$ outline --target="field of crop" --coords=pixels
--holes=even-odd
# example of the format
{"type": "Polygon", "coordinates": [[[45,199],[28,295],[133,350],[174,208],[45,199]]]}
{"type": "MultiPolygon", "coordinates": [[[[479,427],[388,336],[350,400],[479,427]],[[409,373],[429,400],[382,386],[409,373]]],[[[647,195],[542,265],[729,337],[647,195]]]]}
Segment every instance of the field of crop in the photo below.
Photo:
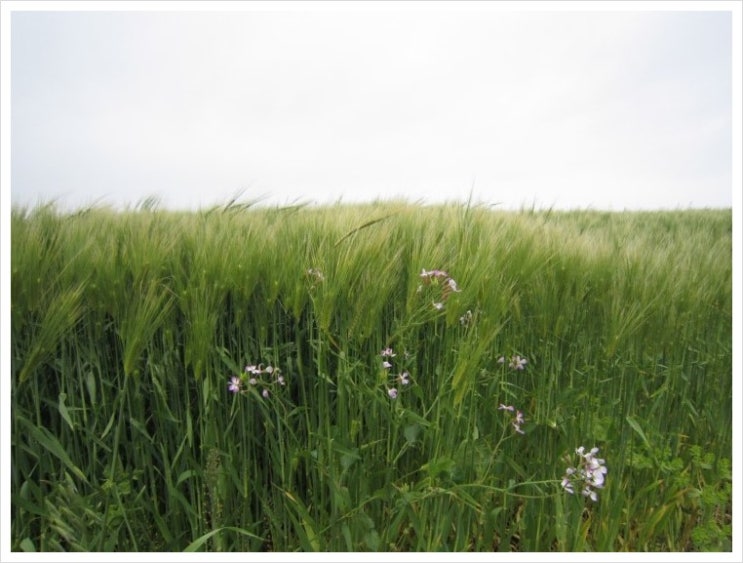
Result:
{"type": "Polygon", "coordinates": [[[98,207],[64,214],[50,205],[11,211],[12,550],[241,551],[729,551],[732,544],[732,210],[604,213],[596,211],[501,211],[469,205],[424,206],[392,201],[361,205],[267,208],[234,203],[192,213],[164,211],[148,204],[119,213],[98,207]]]}

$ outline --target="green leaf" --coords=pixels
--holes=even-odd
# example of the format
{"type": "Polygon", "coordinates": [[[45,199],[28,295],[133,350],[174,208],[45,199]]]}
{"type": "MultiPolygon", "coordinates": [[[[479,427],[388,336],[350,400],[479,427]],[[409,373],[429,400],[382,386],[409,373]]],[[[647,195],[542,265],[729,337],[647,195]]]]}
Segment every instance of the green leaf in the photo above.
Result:
{"type": "Polygon", "coordinates": [[[176,481],[176,486],[178,486],[184,481],[192,477],[197,476],[198,476],[198,472],[196,470],[190,469],[182,472],[178,477],[176,481]]]}
{"type": "Polygon", "coordinates": [[[456,463],[453,459],[446,457],[432,460],[422,466],[421,469],[427,472],[431,478],[435,478],[443,474],[451,474],[453,471],[456,463]]]}
{"type": "Polygon", "coordinates": [[[371,530],[365,534],[364,540],[367,545],[371,551],[379,551],[380,539],[379,533],[375,530],[371,530]]]}
{"type": "MultiPolygon", "coordinates": [[[[304,538],[303,538],[305,544],[304,549],[314,551],[320,551],[320,540],[314,523],[307,509],[302,502],[287,491],[283,491],[285,496],[293,503],[290,505],[294,507],[300,519],[300,523],[304,532],[304,538]]],[[[292,514],[292,519],[296,521],[292,514]]]]}
{"type": "Polygon", "coordinates": [[[78,478],[88,483],[88,481],[83,472],[73,462],[62,445],[52,433],[44,427],[37,427],[24,418],[19,416],[18,422],[25,426],[32,437],[51,454],[56,457],[78,478]]]}
{"type": "Polygon", "coordinates": [[[92,372],[88,372],[85,377],[86,386],[92,403],[96,404],[96,384],[95,377],[92,372]]]}
{"type": "Polygon", "coordinates": [[[361,459],[361,457],[358,453],[358,448],[353,450],[342,453],[340,461],[343,471],[347,470],[353,463],[361,459]]]}
{"type": "Polygon", "coordinates": [[[420,425],[416,424],[412,424],[405,427],[404,431],[404,435],[406,440],[409,444],[413,444],[416,441],[421,429],[420,425]]]}
{"type": "Polygon", "coordinates": [[[211,531],[201,536],[189,544],[183,551],[186,552],[194,552],[196,551],[213,536],[225,530],[232,531],[246,536],[261,541],[265,539],[240,528],[228,526],[229,527],[222,527],[211,531]]]}
{"type": "Polygon", "coordinates": [[[62,418],[67,423],[71,430],[74,430],[74,425],[70,417],[69,412],[65,403],[66,397],[67,397],[65,393],[60,393],[58,397],[58,409],[62,418]]]}
{"type": "Polygon", "coordinates": [[[626,419],[628,423],[631,427],[640,437],[647,448],[648,451],[655,461],[658,462],[655,451],[646,435],[640,426],[638,422],[631,417],[632,416],[627,415],[626,419]]]}

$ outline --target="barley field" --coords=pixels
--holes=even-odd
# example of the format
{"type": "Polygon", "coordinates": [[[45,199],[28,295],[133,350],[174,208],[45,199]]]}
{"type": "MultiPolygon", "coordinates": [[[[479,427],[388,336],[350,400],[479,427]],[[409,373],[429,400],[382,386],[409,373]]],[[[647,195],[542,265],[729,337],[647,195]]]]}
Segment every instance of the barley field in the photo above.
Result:
{"type": "Polygon", "coordinates": [[[422,205],[396,200],[354,205],[266,207],[235,202],[195,212],[163,211],[150,201],[121,212],[97,206],[64,213],[51,204],[11,210],[11,538],[13,551],[474,551],[729,551],[732,547],[732,210],[724,209],[635,212],[500,210],[478,205],[422,205]]]}

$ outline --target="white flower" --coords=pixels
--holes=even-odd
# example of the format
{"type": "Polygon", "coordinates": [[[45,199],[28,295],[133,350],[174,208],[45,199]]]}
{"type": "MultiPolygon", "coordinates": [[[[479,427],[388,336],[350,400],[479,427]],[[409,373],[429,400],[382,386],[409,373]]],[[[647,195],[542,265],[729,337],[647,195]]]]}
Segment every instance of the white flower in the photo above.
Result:
{"type": "Polygon", "coordinates": [[[239,377],[234,376],[230,378],[230,382],[228,386],[229,391],[234,392],[232,393],[237,393],[240,391],[241,387],[241,381],[239,377]]]}
{"type": "Polygon", "coordinates": [[[582,459],[579,468],[568,467],[561,483],[566,492],[573,494],[572,481],[577,480],[582,481],[584,486],[581,492],[582,495],[589,498],[595,503],[598,499],[598,495],[595,489],[603,488],[605,483],[605,477],[607,470],[604,459],[595,457],[599,450],[596,446],[586,453],[584,446],[576,448],[575,453],[582,459]]]}
{"type": "Polygon", "coordinates": [[[460,317],[460,324],[467,326],[472,320],[473,316],[471,310],[468,310],[464,315],[460,317]]]}
{"type": "Polygon", "coordinates": [[[574,491],[573,486],[571,482],[568,477],[564,477],[562,480],[561,485],[564,489],[564,490],[570,494],[574,494],[574,491]]]}
{"type": "Polygon", "coordinates": [[[582,492],[582,495],[591,498],[592,501],[595,502],[598,500],[598,496],[596,492],[595,491],[591,489],[589,485],[586,485],[582,492]]]}
{"type": "Polygon", "coordinates": [[[512,369],[519,370],[523,370],[525,365],[529,362],[525,359],[517,355],[512,357],[509,366],[512,369]]]}

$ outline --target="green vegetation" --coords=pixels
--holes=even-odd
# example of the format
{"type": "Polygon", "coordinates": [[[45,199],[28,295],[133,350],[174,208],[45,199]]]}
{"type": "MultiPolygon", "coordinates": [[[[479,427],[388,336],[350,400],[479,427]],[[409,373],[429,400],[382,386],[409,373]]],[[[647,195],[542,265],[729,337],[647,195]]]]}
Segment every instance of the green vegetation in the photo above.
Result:
{"type": "Polygon", "coordinates": [[[391,202],[354,206],[262,208],[233,203],[195,213],[166,212],[148,204],[123,213],[95,208],[64,215],[52,206],[12,210],[12,446],[12,541],[14,550],[407,551],[642,551],[731,550],[732,364],[732,210],[606,213],[602,212],[496,211],[478,206],[422,206],[391,202]],[[591,463],[575,454],[580,446],[605,460],[608,473],[595,475],[597,501],[583,495],[579,470],[572,495],[560,483],[568,468],[591,463]]]}

